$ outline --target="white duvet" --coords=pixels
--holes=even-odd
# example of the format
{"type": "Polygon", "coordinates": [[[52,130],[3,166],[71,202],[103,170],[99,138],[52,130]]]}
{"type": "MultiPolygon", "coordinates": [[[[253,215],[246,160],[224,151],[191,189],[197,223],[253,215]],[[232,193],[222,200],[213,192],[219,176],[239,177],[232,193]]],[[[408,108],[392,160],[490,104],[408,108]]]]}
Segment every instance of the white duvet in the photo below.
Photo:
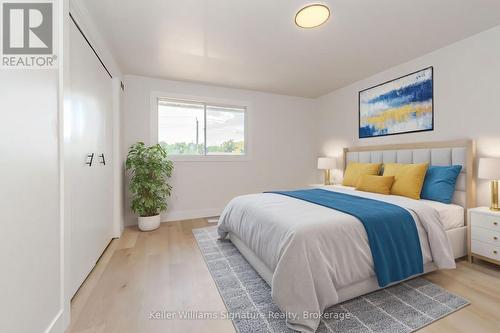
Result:
{"type": "MultiPolygon", "coordinates": [[[[296,330],[313,333],[319,325],[319,318],[310,314],[319,314],[339,301],[337,290],[369,278],[375,275],[373,263],[366,232],[361,222],[351,215],[301,200],[277,194],[266,193],[237,196],[225,208],[219,220],[218,231],[221,237],[226,237],[230,231],[237,236],[274,272],[272,282],[272,297],[274,301],[284,313],[289,314],[287,321],[288,326],[296,330]]],[[[331,190],[392,203],[407,209],[412,215],[416,223],[421,245],[424,264],[433,261],[438,268],[445,269],[456,268],[453,254],[437,210],[419,201],[399,196],[385,195],[335,188],[331,190]]]]}

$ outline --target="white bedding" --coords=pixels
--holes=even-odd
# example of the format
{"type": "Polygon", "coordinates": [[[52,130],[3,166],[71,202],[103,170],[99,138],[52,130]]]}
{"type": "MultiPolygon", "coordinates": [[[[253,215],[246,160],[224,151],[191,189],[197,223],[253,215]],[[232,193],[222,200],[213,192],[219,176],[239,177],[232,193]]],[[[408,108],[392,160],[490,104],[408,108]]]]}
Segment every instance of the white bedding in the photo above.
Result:
{"type": "MultiPolygon", "coordinates": [[[[365,229],[355,217],[332,209],[282,195],[267,193],[238,196],[227,205],[219,220],[218,230],[221,237],[226,237],[229,232],[235,234],[274,272],[272,282],[272,298],[284,313],[294,315],[288,317],[287,324],[294,329],[307,332],[314,332],[319,324],[319,318],[306,318],[304,314],[318,314],[328,307],[339,302],[338,290],[369,278],[375,275],[372,258],[365,229]]],[[[424,265],[432,261],[439,268],[454,268],[455,264],[449,243],[437,209],[420,201],[397,196],[388,196],[339,188],[329,189],[396,204],[407,209],[412,215],[416,223],[422,250],[424,265]]]]}
{"type": "MultiPolygon", "coordinates": [[[[465,223],[464,207],[454,204],[446,204],[441,202],[429,200],[421,199],[420,202],[424,203],[430,206],[438,211],[440,218],[441,222],[446,230],[463,227],[465,223]]],[[[335,185],[336,188],[346,189],[349,190],[356,191],[354,187],[345,186],[341,185],[335,185]]],[[[326,189],[329,187],[319,186],[317,187],[320,188],[326,189]]]]}
{"type": "Polygon", "coordinates": [[[464,216],[464,208],[458,205],[454,204],[447,204],[435,201],[421,199],[420,201],[432,207],[437,210],[440,217],[441,222],[446,230],[462,227],[464,226],[465,217],[464,216]]]}

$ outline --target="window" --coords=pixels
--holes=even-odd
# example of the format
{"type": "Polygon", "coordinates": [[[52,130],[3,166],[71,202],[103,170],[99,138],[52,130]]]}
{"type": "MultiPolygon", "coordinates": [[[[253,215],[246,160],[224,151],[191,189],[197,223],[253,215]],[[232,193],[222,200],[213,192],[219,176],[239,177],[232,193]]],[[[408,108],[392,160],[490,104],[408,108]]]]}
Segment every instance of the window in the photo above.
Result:
{"type": "Polygon", "coordinates": [[[221,156],[241,156],[246,155],[245,133],[246,107],[228,106],[202,102],[168,99],[159,98],[158,103],[158,142],[165,147],[169,155],[186,156],[206,156],[210,155],[221,156]]]}

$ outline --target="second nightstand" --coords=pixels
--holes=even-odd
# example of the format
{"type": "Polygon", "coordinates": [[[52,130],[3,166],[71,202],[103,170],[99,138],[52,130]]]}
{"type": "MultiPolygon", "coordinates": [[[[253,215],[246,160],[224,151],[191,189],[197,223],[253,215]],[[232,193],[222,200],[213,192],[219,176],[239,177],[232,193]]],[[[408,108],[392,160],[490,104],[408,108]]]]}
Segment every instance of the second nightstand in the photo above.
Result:
{"type": "Polygon", "coordinates": [[[469,209],[468,213],[469,215],[469,245],[468,250],[469,262],[472,262],[474,257],[497,264],[500,264],[500,212],[492,211],[485,207],[479,207],[477,208],[469,209]]]}

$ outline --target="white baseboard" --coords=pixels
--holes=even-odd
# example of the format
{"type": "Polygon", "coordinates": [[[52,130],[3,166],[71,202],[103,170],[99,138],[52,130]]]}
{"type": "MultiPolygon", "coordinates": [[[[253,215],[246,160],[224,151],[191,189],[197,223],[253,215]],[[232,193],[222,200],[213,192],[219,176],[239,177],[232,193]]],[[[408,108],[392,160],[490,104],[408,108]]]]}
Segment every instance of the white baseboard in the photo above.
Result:
{"type": "Polygon", "coordinates": [[[219,208],[213,208],[211,209],[192,210],[180,211],[174,211],[168,212],[168,210],[166,214],[162,214],[162,221],[165,222],[184,220],[191,219],[211,217],[215,216],[219,216],[223,209],[219,208]]]}
{"type": "Polygon", "coordinates": [[[210,223],[214,223],[214,224],[218,223],[218,219],[219,221],[218,217],[214,217],[207,219],[207,222],[210,223]]]}
{"type": "Polygon", "coordinates": [[[47,333],[61,333],[65,331],[64,315],[64,311],[60,310],[56,315],[44,332],[47,333]]]}
{"type": "MultiPolygon", "coordinates": [[[[164,222],[168,222],[184,220],[202,218],[212,217],[219,216],[223,210],[223,208],[212,208],[208,209],[193,210],[175,211],[167,211],[166,213],[162,213],[161,218],[162,223],[164,222]]],[[[125,226],[132,226],[137,225],[137,217],[134,214],[125,218],[125,226]]]]}

